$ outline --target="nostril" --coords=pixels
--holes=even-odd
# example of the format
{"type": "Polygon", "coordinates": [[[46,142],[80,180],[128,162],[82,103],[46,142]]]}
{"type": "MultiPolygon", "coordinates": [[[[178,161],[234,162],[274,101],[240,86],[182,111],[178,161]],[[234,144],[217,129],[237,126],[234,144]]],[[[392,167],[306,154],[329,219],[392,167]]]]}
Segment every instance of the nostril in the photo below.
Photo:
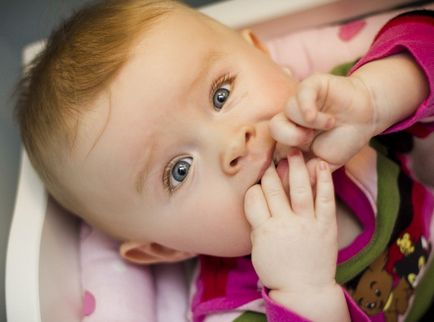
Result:
{"type": "Polygon", "coordinates": [[[237,158],[235,159],[230,162],[230,166],[232,167],[236,167],[238,163],[238,159],[240,158],[237,158]]]}

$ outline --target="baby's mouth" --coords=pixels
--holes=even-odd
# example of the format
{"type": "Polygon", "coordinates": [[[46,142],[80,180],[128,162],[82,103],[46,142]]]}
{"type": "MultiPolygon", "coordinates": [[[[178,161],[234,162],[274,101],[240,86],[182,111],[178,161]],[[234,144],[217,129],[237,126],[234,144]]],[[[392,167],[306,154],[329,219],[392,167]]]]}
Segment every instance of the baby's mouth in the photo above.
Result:
{"type": "MultiPolygon", "coordinates": [[[[285,179],[283,179],[287,177],[288,169],[288,167],[287,154],[290,148],[286,146],[276,143],[274,147],[274,150],[271,157],[274,164],[277,172],[281,181],[285,186],[285,179]]],[[[257,181],[256,184],[261,184],[262,176],[260,176],[257,181]]]]}

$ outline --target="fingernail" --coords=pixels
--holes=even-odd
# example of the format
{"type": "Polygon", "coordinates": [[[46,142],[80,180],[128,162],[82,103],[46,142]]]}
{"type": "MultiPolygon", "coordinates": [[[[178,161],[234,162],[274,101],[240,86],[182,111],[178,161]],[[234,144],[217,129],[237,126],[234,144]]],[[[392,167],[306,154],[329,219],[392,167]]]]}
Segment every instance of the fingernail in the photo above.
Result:
{"type": "Polygon", "coordinates": [[[321,161],[320,160],[319,165],[320,170],[327,170],[328,166],[326,162],[325,161],[321,161]]]}

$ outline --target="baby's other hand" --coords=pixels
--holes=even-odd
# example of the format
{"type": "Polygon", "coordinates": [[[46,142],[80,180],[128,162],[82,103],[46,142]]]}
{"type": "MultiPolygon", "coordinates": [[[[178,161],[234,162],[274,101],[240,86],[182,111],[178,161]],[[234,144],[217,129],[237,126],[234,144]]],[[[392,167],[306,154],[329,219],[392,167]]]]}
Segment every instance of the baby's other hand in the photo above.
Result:
{"type": "Polygon", "coordinates": [[[255,185],[248,190],[245,197],[245,210],[246,216],[252,228],[251,234],[252,246],[252,262],[263,284],[267,287],[281,294],[317,294],[320,289],[336,288],[335,277],[337,254],[337,233],[334,192],[330,169],[324,161],[317,162],[315,189],[315,194],[310,183],[308,171],[302,155],[299,151],[292,151],[292,155],[288,155],[288,173],[285,180],[289,182],[289,193],[285,192],[278,174],[273,164],[267,170],[261,180],[261,185],[255,185]]]}
{"type": "Polygon", "coordinates": [[[349,77],[335,76],[327,74],[317,74],[307,78],[300,83],[295,96],[290,99],[283,112],[275,116],[270,123],[270,130],[274,139],[280,143],[289,146],[296,146],[313,155],[330,163],[333,169],[344,164],[352,157],[366,144],[375,133],[376,128],[375,119],[375,106],[369,90],[365,85],[362,80],[354,76],[349,77]]]}

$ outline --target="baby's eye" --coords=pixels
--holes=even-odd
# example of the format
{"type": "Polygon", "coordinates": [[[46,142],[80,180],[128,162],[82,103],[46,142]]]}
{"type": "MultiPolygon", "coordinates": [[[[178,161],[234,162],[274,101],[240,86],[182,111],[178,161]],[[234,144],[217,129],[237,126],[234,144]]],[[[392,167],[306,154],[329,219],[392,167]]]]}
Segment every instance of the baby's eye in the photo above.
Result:
{"type": "Polygon", "coordinates": [[[182,183],[188,175],[193,159],[192,157],[183,157],[179,159],[174,161],[173,164],[169,170],[170,171],[168,181],[168,187],[170,191],[171,191],[175,190],[178,186],[182,184],[182,183]]]}
{"type": "Polygon", "coordinates": [[[218,88],[215,92],[213,96],[212,101],[215,110],[219,111],[222,109],[230,94],[230,84],[224,84],[224,85],[218,88]]]}

